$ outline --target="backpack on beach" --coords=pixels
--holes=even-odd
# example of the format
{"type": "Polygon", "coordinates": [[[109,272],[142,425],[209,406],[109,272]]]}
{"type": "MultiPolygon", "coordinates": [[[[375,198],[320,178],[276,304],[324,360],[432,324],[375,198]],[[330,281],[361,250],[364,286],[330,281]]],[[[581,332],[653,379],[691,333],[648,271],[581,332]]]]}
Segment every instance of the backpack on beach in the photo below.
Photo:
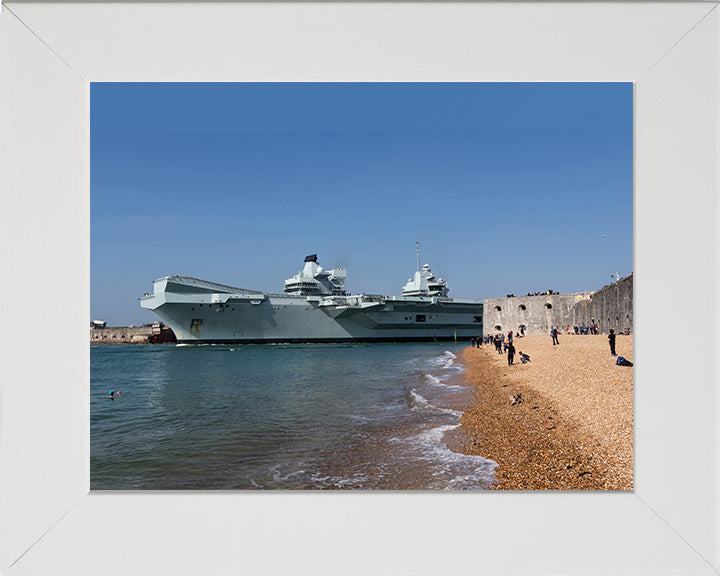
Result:
{"type": "Polygon", "coordinates": [[[616,361],[616,365],[625,366],[633,366],[633,363],[629,361],[622,356],[619,356],[616,361]]]}

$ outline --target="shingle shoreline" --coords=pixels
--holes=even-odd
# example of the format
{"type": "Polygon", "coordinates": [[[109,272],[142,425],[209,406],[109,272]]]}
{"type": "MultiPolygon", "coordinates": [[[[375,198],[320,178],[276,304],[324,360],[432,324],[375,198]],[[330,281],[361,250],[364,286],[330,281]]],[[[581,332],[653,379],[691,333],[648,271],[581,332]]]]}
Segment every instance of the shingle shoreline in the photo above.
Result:
{"type": "MultiPolygon", "coordinates": [[[[466,383],[476,387],[475,403],[461,416],[463,438],[458,449],[464,453],[483,456],[497,462],[495,489],[599,490],[632,490],[633,483],[633,368],[617,366],[610,354],[607,335],[587,336],[560,336],[560,345],[553,347],[550,335],[537,335],[515,340],[516,350],[529,354],[532,361],[521,365],[516,354],[516,365],[508,366],[506,354],[498,355],[494,347],[466,348],[461,355],[467,370],[464,376],[466,383]],[[523,402],[511,406],[511,395],[522,394],[523,402]]],[[[633,336],[617,337],[617,352],[633,361],[633,336]]]]}

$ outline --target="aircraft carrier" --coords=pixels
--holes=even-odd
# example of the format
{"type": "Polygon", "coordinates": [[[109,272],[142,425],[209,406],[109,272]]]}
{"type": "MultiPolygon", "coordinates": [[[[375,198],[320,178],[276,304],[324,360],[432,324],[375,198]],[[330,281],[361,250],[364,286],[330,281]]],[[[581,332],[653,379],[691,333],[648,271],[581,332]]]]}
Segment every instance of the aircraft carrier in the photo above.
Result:
{"type": "Polygon", "coordinates": [[[284,343],[311,342],[380,342],[465,340],[482,335],[483,301],[448,298],[448,284],[443,278],[436,278],[427,264],[420,268],[418,251],[418,265],[413,278],[409,279],[400,296],[347,294],[344,289],[346,270],[339,268],[326,270],[321,267],[315,254],[306,257],[303,269],[285,281],[283,294],[272,294],[229,286],[185,276],[172,275],[155,280],[153,294],[140,298],[141,306],[156,313],[174,331],[179,344],[284,343]]]}

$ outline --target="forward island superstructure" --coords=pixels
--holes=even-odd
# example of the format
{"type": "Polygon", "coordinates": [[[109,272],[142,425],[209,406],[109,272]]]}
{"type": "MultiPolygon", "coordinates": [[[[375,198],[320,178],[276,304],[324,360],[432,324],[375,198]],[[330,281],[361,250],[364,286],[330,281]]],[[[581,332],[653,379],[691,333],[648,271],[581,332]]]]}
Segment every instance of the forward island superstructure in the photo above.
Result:
{"type": "Polygon", "coordinates": [[[284,282],[284,294],[269,294],[177,275],[160,278],[154,282],[154,293],[140,298],[141,307],[154,311],[174,332],[180,344],[237,343],[430,341],[465,339],[482,335],[482,301],[453,299],[448,297],[448,287],[445,280],[436,278],[427,264],[420,268],[418,250],[418,266],[413,278],[409,279],[400,296],[366,295],[349,295],[345,290],[346,270],[339,268],[325,270],[319,265],[315,254],[306,257],[303,269],[284,282]]]}

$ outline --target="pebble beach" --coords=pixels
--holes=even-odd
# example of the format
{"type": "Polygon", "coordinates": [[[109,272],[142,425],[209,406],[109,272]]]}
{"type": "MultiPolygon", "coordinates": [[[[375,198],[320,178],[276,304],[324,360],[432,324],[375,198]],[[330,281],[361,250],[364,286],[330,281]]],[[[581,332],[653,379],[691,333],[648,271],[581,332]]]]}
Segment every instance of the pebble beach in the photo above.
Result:
{"type": "MultiPolygon", "coordinates": [[[[496,461],[494,489],[507,490],[633,490],[633,367],[617,366],[610,352],[607,335],[560,335],[558,345],[553,346],[551,335],[535,335],[515,339],[515,365],[508,366],[506,354],[498,354],[492,345],[464,349],[462,358],[467,370],[464,376],[466,384],[475,387],[475,402],[462,415],[458,450],[464,453],[481,456],[496,461]],[[530,355],[531,363],[520,364],[520,351],[530,355]],[[511,405],[511,398],[518,393],[522,396],[522,402],[511,405]]],[[[633,362],[633,336],[617,335],[616,352],[633,362]]]]}

